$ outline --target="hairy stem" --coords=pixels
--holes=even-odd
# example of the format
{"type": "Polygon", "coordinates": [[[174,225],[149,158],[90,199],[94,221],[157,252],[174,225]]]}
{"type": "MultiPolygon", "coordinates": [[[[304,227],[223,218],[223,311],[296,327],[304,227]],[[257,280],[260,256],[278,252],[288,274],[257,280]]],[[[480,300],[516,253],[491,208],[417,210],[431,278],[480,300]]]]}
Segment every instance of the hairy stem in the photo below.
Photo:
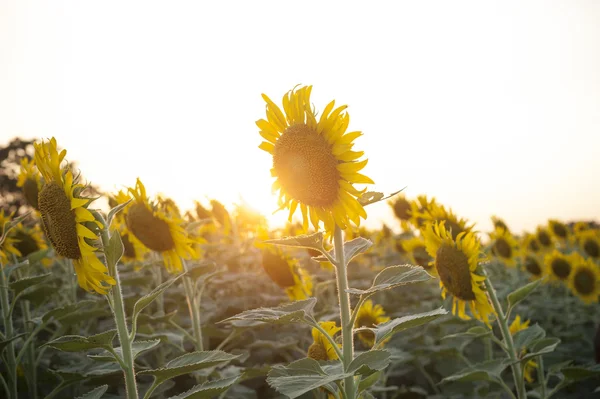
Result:
{"type": "MultiPolygon", "coordinates": [[[[5,329],[4,334],[7,340],[12,339],[14,333],[12,319],[10,315],[10,306],[8,290],[8,282],[2,265],[0,263],[0,303],[1,303],[5,329]]],[[[17,366],[14,349],[14,341],[12,341],[6,346],[7,356],[7,368],[8,370],[10,398],[17,399],[17,379],[16,370],[17,366]]]]}
{"type": "MultiPolygon", "coordinates": [[[[199,303],[199,299],[197,296],[196,290],[191,277],[184,276],[183,279],[184,288],[192,323],[194,338],[196,350],[203,351],[203,340],[201,326],[201,321],[199,303]]],[[[187,264],[184,259],[181,259],[185,272],[189,271],[187,264]]]]}

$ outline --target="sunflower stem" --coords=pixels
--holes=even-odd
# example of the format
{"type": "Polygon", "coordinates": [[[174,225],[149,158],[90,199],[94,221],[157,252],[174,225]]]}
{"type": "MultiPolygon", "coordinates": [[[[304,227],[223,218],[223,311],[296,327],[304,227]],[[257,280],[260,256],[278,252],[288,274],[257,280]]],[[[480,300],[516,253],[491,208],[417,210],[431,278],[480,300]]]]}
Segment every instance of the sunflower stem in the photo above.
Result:
{"type": "Polygon", "coordinates": [[[546,387],[546,381],[544,373],[544,367],[543,358],[540,354],[540,356],[538,356],[537,379],[540,384],[540,399],[545,399],[547,398],[546,387]]]}
{"type": "Polygon", "coordinates": [[[486,271],[482,267],[483,273],[486,277],[485,282],[486,288],[498,317],[498,322],[507,349],[507,353],[511,361],[511,367],[517,393],[519,399],[526,399],[526,394],[523,376],[512,336],[509,329],[507,317],[505,315],[497,296],[496,292],[490,279],[487,275],[486,271]]]}
{"type": "MultiPolygon", "coordinates": [[[[116,262],[113,262],[114,257],[105,256],[106,263],[110,274],[114,279],[116,283],[111,290],[113,297],[113,313],[115,320],[119,339],[122,350],[123,362],[122,368],[124,373],[127,396],[128,399],[138,399],[138,392],[135,377],[134,361],[132,349],[132,343],[133,339],[129,340],[129,334],[126,322],[126,317],[119,274],[116,262]]],[[[110,236],[106,222],[102,221],[104,226],[101,232],[102,243],[105,250],[109,247],[110,236]]]]}
{"type": "MultiPolygon", "coordinates": [[[[354,357],[353,334],[353,326],[351,322],[351,314],[349,294],[346,292],[348,288],[347,266],[344,254],[344,248],[343,233],[340,227],[336,225],[334,233],[335,262],[341,321],[342,333],[342,341],[343,363],[345,371],[348,368],[354,357]]],[[[344,384],[345,395],[347,399],[355,399],[354,377],[350,376],[345,379],[344,384]]]]}
{"type": "MultiPolygon", "coordinates": [[[[2,308],[2,312],[4,320],[4,325],[5,329],[4,334],[6,339],[8,340],[12,338],[14,333],[12,319],[9,313],[10,306],[8,290],[8,283],[3,266],[0,262],[0,301],[2,308]]],[[[7,362],[8,376],[10,380],[9,384],[10,398],[17,399],[17,375],[16,370],[17,366],[14,349],[14,341],[12,341],[7,345],[6,350],[8,355],[6,359],[7,362]]]]}
{"type": "MultiPolygon", "coordinates": [[[[191,277],[186,275],[183,279],[184,288],[188,304],[193,330],[195,345],[197,351],[203,351],[203,340],[201,326],[201,321],[199,304],[199,300],[191,277]]],[[[190,271],[184,259],[181,259],[185,272],[190,271]]]]}

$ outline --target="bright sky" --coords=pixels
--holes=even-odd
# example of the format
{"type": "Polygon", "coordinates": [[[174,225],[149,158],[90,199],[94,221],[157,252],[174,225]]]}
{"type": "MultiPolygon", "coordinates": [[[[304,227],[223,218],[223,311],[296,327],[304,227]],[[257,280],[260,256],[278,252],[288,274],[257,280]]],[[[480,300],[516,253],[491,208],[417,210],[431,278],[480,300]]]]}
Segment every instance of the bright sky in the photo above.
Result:
{"type": "MultiPolygon", "coordinates": [[[[349,106],[350,129],[364,131],[356,145],[370,159],[365,173],[376,181],[375,191],[391,192],[405,186],[408,197],[423,193],[434,196],[483,230],[490,229],[490,214],[500,215],[516,230],[531,229],[549,219],[600,219],[600,157],[600,1],[460,1],[396,2],[170,1],[46,1],[4,0],[0,2],[0,145],[15,137],[56,137],[89,180],[107,191],[133,185],[139,175],[151,193],[164,192],[188,208],[194,199],[217,198],[229,206],[241,197],[267,215],[277,207],[271,193],[270,156],[257,148],[261,141],[255,121],[265,116],[261,92],[277,101],[296,84],[313,84],[313,102],[319,111],[332,99],[349,106]]],[[[388,204],[369,206],[368,226],[394,225],[388,204]]]]}

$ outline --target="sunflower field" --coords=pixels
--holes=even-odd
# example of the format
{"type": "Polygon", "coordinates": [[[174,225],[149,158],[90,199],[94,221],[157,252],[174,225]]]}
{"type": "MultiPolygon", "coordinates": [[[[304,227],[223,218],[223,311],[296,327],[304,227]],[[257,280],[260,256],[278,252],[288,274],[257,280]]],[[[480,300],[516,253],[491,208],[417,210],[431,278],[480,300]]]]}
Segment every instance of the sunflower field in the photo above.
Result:
{"type": "Polygon", "coordinates": [[[62,398],[166,398],[177,399],[222,398],[386,398],[600,398],[600,305],[600,226],[593,221],[541,221],[537,230],[517,235],[500,217],[492,216],[494,231],[482,232],[429,193],[409,198],[402,190],[388,195],[367,189],[375,182],[361,172],[367,163],[365,153],[353,147],[361,132],[350,130],[347,109],[332,101],[317,111],[310,98],[312,86],[300,86],[284,94],[280,103],[263,94],[266,112],[257,122],[257,146],[272,157],[273,192],[279,196],[272,209],[290,213],[286,227],[270,228],[265,217],[242,204],[230,209],[216,199],[184,211],[167,195],[148,197],[142,176],[118,192],[95,195],[55,138],[36,140],[31,154],[23,153],[14,179],[28,205],[0,211],[0,397],[41,399],[62,398]],[[389,206],[395,216],[377,231],[363,228],[369,208],[389,206]],[[109,203],[105,210],[98,205],[100,195],[109,203]]]}

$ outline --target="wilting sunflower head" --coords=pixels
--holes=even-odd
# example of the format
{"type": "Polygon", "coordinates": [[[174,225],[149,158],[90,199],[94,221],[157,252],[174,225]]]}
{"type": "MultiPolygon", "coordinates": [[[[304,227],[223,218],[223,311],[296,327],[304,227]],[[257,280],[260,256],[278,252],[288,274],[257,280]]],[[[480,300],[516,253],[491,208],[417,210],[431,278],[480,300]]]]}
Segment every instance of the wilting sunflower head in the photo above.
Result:
{"type": "Polygon", "coordinates": [[[404,252],[408,254],[413,264],[418,265],[426,269],[430,273],[437,276],[437,271],[433,266],[432,257],[428,253],[426,247],[425,241],[422,236],[419,237],[413,237],[409,239],[401,241],[401,245],[404,251],[404,252]]]}
{"type": "Polygon", "coordinates": [[[477,273],[478,266],[481,250],[479,242],[473,233],[460,233],[455,240],[446,228],[445,221],[429,223],[423,230],[427,251],[435,259],[431,262],[436,268],[442,290],[442,297],[446,298],[447,292],[453,296],[453,313],[464,319],[469,319],[465,312],[465,305],[469,303],[473,316],[490,326],[489,315],[495,313],[488,299],[484,284],[485,277],[477,273]]]}
{"type": "MultiPolygon", "coordinates": [[[[520,316],[518,314],[512,323],[509,328],[511,335],[513,335],[520,331],[527,329],[529,327],[530,321],[522,321],[520,316]]],[[[537,367],[537,363],[533,360],[529,360],[524,367],[524,377],[528,383],[533,383],[534,379],[533,373],[537,367]]],[[[527,351],[523,348],[517,348],[521,356],[525,355],[527,351]]]]}
{"type": "Polygon", "coordinates": [[[557,220],[552,219],[548,221],[548,229],[552,235],[558,239],[559,240],[565,240],[568,238],[569,234],[569,228],[563,223],[557,220]]]}
{"type": "Polygon", "coordinates": [[[533,254],[526,254],[523,258],[523,267],[530,275],[533,280],[538,279],[542,277],[544,273],[544,266],[542,262],[537,255],[533,254]]]}
{"type": "Polygon", "coordinates": [[[600,235],[598,231],[589,229],[591,230],[584,230],[576,234],[576,240],[579,247],[585,255],[585,256],[596,260],[600,259],[600,235]]]}
{"type": "Polygon", "coordinates": [[[20,172],[18,176],[17,187],[21,187],[23,191],[25,199],[29,205],[38,210],[38,196],[41,189],[41,177],[36,167],[33,159],[22,158],[20,162],[20,172]]]}
{"type": "MultiPolygon", "coordinates": [[[[308,350],[307,357],[320,361],[334,360],[338,359],[337,353],[330,342],[317,328],[313,328],[312,331],[313,342],[308,350]]],[[[336,322],[330,321],[319,322],[319,324],[327,333],[330,337],[334,337],[341,329],[341,327],[337,327],[336,322]]],[[[341,348],[341,343],[337,346],[341,348]]]]}
{"type": "Polygon", "coordinates": [[[548,274],[551,281],[561,281],[566,282],[571,274],[573,269],[573,254],[566,255],[556,249],[550,253],[545,256],[544,261],[546,272],[548,274]]]}
{"type": "Polygon", "coordinates": [[[536,236],[538,242],[541,246],[543,250],[547,250],[553,248],[554,243],[551,235],[547,229],[541,226],[537,227],[536,236]]]}
{"type": "MultiPolygon", "coordinates": [[[[17,248],[16,246],[18,242],[14,235],[14,229],[9,232],[0,246],[0,263],[2,268],[9,263],[12,263],[12,259],[11,259],[13,255],[18,257],[21,256],[21,252],[17,248]]],[[[6,224],[10,222],[14,214],[6,215],[3,209],[0,212],[0,237],[4,236],[4,229],[6,224]]]]}
{"type": "Polygon", "coordinates": [[[512,235],[507,229],[497,228],[494,232],[490,234],[492,248],[491,249],[494,256],[508,266],[515,267],[518,254],[518,243],[512,235]]]}
{"type": "Polygon", "coordinates": [[[66,154],[66,149],[59,153],[56,140],[52,138],[49,142],[34,143],[35,153],[35,164],[45,181],[43,187],[39,193],[38,200],[39,209],[45,234],[58,255],[72,260],[78,279],[79,285],[87,291],[107,294],[110,287],[116,283],[114,279],[108,273],[106,266],[100,262],[94,253],[97,249],[92,245],[98,238],[96,233],[87,226],[95,225],[99,228],[103,227],[87,208],[93,199],[83,197],[82,192],[86,187],[76,182],[71,171],[67,165],[60,166],[66,154]]]}
{"type": "Polygon", "coordinates": [[[303,229],[307,231],[309,219],[316,231],[322,221],[326,231],[333,231],[336,224],[344,230],[351,220],[358,227],[361,218],[366,219],[366,212],[357,199],[364,192],[356,189],[353,184],[373,184],[372,179],[358,172],[366,166],[367,160],[357,161],[364,155],[362,151],[353,151],[354,140],[362,135],[360,131],[346,132],[349,122],[349,115],[345,112],[347,105],[334,108],[335,102],[331,101],[325,108],[318,120],[316,113],[311,106],[310,97],[312,86],[305,86],[288,92],[282,98],[283,112],[266,94],[262,96],[266,103],[266,119],[260,119],[256,123],[264,140],[259,147],[273,156],[273,167],[270,174],[276,178],[272,189],[279,192],[279,209],[289,209],[290,221],[299,204],[303,217],[303,229]]]}
{"type": "Polygon", "coordinates": [[[568,284],[574,294],[587,304],[598,302],[598,298],[600,294],[600,270],[597,264],[591,259],[585,259],[577,253],[574,253],[572,259],[573,269],[569,277],[568,284]]]}
{"type": "Polygon", "coordinates": [[[493,216],[491,217],[494,227],[495,230],[499,229],[507,231],[509,231],[509,229],[507,225],[503,219],[496,216],[493,216]]]}
{"type": "Polygon", "coordinates": [[[451,232],[452,238],[456,239],[459,234],[463,233],[467,233],[471,231],[474,225],[468,226],[466,220],[461,218],[460,219],[453,213],[451,209],[447,210],[443,205],[433,202],[427,206],[423,212],[420,215],[425,225],[432,222],[445,222],[445,226],[446,230],[451,232]]]}
{"type": "MultiPolygon", "coordinates": [[[[389,321],[390,319],[385,313],[384,309],[380,304],[374,305],[372,300],[365,301],[358,311],[354,327],[356,328],[365,327],[372,328],[379,324],[389,321]]],[[[372,347],[375,339],[374,333],[370,331],[361,331],[358,335],[360,340],[368,347],[372,347]]]]}
{"type": "Polygon", "coordinates": [[[127,228],[142,244],[150,250],[160,253],[167,269],[171,274],[183,270],[182,259],[190,259],[198,257],[193,247],[193,241],[188,236],[183,226],[183,219],[167,214],[155,205],[149,202],[145,187],[138,177],[135,188],[129,188],[129,193],[135,198],[126,208],[125,217],[127,228]]]}

